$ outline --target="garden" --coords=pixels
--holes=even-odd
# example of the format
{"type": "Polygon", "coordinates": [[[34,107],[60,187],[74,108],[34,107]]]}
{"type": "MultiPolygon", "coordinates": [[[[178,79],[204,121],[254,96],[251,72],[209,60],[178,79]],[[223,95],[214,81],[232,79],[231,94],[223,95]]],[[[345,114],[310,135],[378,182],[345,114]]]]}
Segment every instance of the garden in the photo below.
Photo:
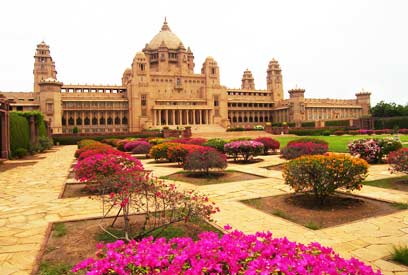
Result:
{"type": "MultiPolygon", "coordinates": [[[[400,175],[393,181],[381,184],[366,180],[371,165],[389,164],[390,173],[408,173],[408,151],[401,142],[385,136],[353,136],[353,140],[341,137],[278,137],[243,138],[226,140],[219,138],[139,138],[107,139],[99,141],[87,139],[81,140],[75,153],[75,160],[60,198],[74,198],[87,196],[100,203],[102,210],[100,217],[76,221],[66,221],[53,224],[42,258],[42,263],[38,274],[253,274],[259,273],[296,274],[382,274],[354,258],[347,260],[342,258],[332,250],[317,243],[305,245],[274,236],[269,232],[246,234],[223,224],[218,224],[214,219],[220,210],[209,196],[199,192],[201,185],[217,191],[217,184],[224,183],[230,186],[244,182],[249,184],[258,180],[269,180],[261,169],[280,171],[283,182],[292,192],[278,195],[257,197],[241,201],[246,205],[312,230],[329,228],[372,217],[391,215],[407,209],[405,204],[396,204],[357,195],[365,185],[377,186],[390,185],[386,187],[404,191],[406,176],[400,175]],[[169,173],[158,178],[154,173],[161,167],[168,169],[169,173]],[[278,165],[266,166],[272,162],[282,163],[278,165]]],[[[397,247],[394,252],[404,258],[404,247],[397,247]]]]}

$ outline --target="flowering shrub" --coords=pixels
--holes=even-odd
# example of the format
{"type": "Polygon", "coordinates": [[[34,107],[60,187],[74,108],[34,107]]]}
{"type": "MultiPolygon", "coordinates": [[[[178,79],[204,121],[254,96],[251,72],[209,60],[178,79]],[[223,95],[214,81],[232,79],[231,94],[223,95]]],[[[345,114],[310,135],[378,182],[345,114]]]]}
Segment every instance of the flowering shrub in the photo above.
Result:
{"type": "Polygon", "coordinates": [[[280,142],[272,138],[266,137],[259,137],[254,140],[260,142],[261,142],[264,146],[263,154],[267,155],[269,150],[275,151],[280,148],[280,142]]]}
{"type": "Polygon", "coordinates": [[[176,142],[176,145],[172,146],[167,149],[167,159],[171,162],[177,162],[182,165],[187,154],[200,149],[204,147],[203,146],[190,144],[177,144],[176,142]]]}
{"type": "Polygon", "coordinates": [[[197,171],[201,171],[209,174],[210,169],[215,169],[213,168],[221,169],[225,169],[227,166],[227,160],[226,156],[215,149],[210,147],[202,147],[187,154],[184,161],[184,167],[183,165],[184,170],[197,171]]]}
{"type": "Polygon", "coordinates": [[[105,150],[114,149],[109,145],[98,142],[94,142],[81,147],[82,148],[77,149],[75,153],[75,157],[77,158],[84,152],[90,150],[98,150],[102,151],[105,150]]]}
{"type": "Polygon", "coordinates": [[[135,141],[131,141],[125,144],[124,147],[125,151],[130,152],[131,152],[134,154],[148,154],[151,147],[151,145],[149,142],[141,140],[137,140],[135,141]]]}
{"type": "Polygon", "coordinates": [[[96,149],[89,149],[82,152],[78,157],[78,161],[80,161],[88,157],[98,154],[111,154],[121,156],[125,156],[129,155],[125,153],[117,150],[113,148],[98,148],[96,149]]]}
{"type": "Polygon", "coordinates": [[[328,142],[324,140],[315,138],[303,137],[305,138],[300,138],[292,140],[287,143],[287,146],[292,144],[295,143],[303,143],[310,142],[312,143],[326,145],[328,148],[328,142]]]}
{"type": "Polygon", "coordinates": [[[126,151],[125,150],[124,146],[128,143],[132,141],[132,140],[127,139],[123,139],[121,140],[116,142],[116,146],[118,150],[122,151],[126,151]]]}
{"type": "Polygon", "coordinates": [[[292,159],[297,158],[304,155],[317,155],[326,153],[328,150],[328,146],[325,144],[310,142],[290,142],[292,143],[288,143],[286,147],[281,150],[281,154],[283,158],[288,159],[292,159]]]}
{"type": "Polygon", "coordinates": [[[350,154],[361,157],[370,163],[378,163],[382,161],[383,157],[387,155],[391,152],[402,148],[402,144],[398,141],[389,138],[385,139],[363,139],[355,140],[347,145],[350,153],[350,154]]]}
{"type": "Polygon", "coordinates": [[[228,143],[224,145],[224,151],[229,155],[233,157],[236,162],[237,158],[242,157],[245,162],[249,160],[250,157],[253,157],[258,155],[262,153],[264,149],[264,145],[260,142],[254,141],[241,140],[243,141],[236,141],[228,143]]]}
{"type": "Polygon", "coordinates": [[[91,183],[96,182],[99,189],[100,197],[103,203],[103,217],[107,216],[111,210],[119,208],[117,216],[122,212],[123,214],[125,238],[128,240],[134,238],[138,239],[159,228],[163,228],[173,223],[181,221],[186,221],[193,218],[210,219],[212,214],[218,211],[218,208],[214,207],[213,203],[209,203],[208,198],[193,192],[181,191],[177,191],[175,184],[168,184],[162,181],[152,177],[144,170],[140,161],[123,152],[123,155],[103,154],[96,154],[79,161],[74,168],[76,178],[82,182],[91,183]],[[137,229],[136,235],[131,235],[132,231],[129,217],[130,213],[144,213],[144,222],[142,227],[137,229]],[[160,215],[156,214],[160,211],[160,215]]]}
{"type": "Polygon", "coordinates": [[[155,160],[166,159],[167,159],[167,152],[168,148],[172,147],[177,145],[177,143],[165,142],[166,143],[161,143],[152,147],[151,148],[149,152],[150,156],[154,158],[155,160]]]}
{"type": "Polygon", "coordinates": [[[118,142],[122,140],[120,139],[114,138],[110,138],[108,139],[104,139],[103,138],[102,143],[110,144],[109,145],[116,147],[118,142]]]}
{"type": "Polygon", "coordinates": [[[391,166],[391,172],[399,172],[408,173],[408,148],[402,148],[398,150],[390,153],[388,157],[388,162],[391,166]]]}
{"type": "Polygon", "coordinates": [[[165,140],[167,139],[161,138],[152,138],[147,141],[152,145],[152,146],[160,144],[167,141],[165,140]]]}
{"type": "Polygon", "coordinates": [[[309,156],[305,156],[289,161],[285,166],[283,173],[285,183],[291,186],[295,192],[309,192],[313,193],[318,201],[322,204],[327,196],[332,195],[337,188],[344,188],[348,190],[361,189],[361,182],[367,177],[368,166],[367,162],[363,159],[351,157],[345,154],[332,154],[309,156]]]}
{"type": "Polygon", "coordinates": [[[84,140],[80,140],[78,143],[78,147],[79,149],[83,147],[97,143],[99,143],[97,144],[101,143],[95,140],[89,139],[82,139],[84,140]]]}
{"type": "Polygon", "coordinates": [[[182,138],[180,139],[175,139],[171,140],[171,142],[185,144],[202,145],[207,141],[206,139],[202,138],[182,138]]]}
{"type": "Polygon", "coordinates": [[[122,155],[114,154],[95,154],[82,159],[83,160],[78,161],[74,168],[75,174],[75,178],[83,182],[95,181],[99,182],[104,178],[109,177],[115,175],[122,175],[127,173],[131,174],[132,172],[139,171],[143,171],[143,165],[138,159],[133,157],[125,153],[120,154],[122,155]]]}
{"type": "Polygon", "coordinates": [[[348,148],[351,155],[356,156],[358,156],[363,159],[370,163],[376,163],[380,161],[382,157],[381,150],[381,148],[377,141],[373,139],[358,139],[360,140],[355,140],[348,144],[348,148]]]}
{"type": "Polygon", "coordinates": [[[354,258],[347,260],[341,257],[331,249],[314,242],[307,245],[290,241],[286,238],[273,238],[271,232],[258,232],[254,234],[245,234],[239,231],[232,231],[220,237],[215,232],[205,232],[200,234],[198,240],[194,241],[190,238],[175,238],[168,240],[161,238],[155,240],[151,237],[143,239],[139,242],[133,241],[127,243],[120,241],[104,245],[99,243],[96,258],[89,258],[80,263],[73,268],[73,272],[85,272],[89,275],[128,274],[161,274],[165,275],[182,274],[218,274],[222,275],[231,274],[284,274],[288,275],[309,274],[342,274],[381,275],[380,271],[375,271],[369,266],[354,258]]]}
{"type": "Polygon", "coordinates": [[[211,147],[217,150],[222,153],[224,152],[224,146],[227,142],[226,140],[218,138],[213,138],[215,139],[210,139],[202,145],[204,146],[211,147]]]}

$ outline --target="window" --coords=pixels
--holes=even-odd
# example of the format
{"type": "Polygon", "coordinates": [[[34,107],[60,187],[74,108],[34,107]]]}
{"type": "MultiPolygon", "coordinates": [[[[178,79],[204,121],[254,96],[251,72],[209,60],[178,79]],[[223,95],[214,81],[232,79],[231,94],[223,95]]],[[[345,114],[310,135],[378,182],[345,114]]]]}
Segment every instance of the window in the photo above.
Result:
{"type": "Polygon", "coordinates": [[[105,118],[103,117],[101,117],[99,121],[100,123],[100,125],[105,125],[105,118]]]}
{"type": "Polygon", "coordinates": [[[90,125],[90,121],[89,117],[86,117],[84,120],[84,124],[86,125],[90,125]]]}
{"type": "Polygon", "coordinates": [[[107,122],[108,125],[112,125],[113,124],[113,120],[112,117],[108,117],[107,122]]]}
{"type": "Polygon", "coordinates": [[[18,106],[16,107],[17,111],[23,111],[23,106],[18,106]]]}
{"type": "Polygon", "coordinates": [[[142,96],[141,94],[141,106],[146,106],[147,103],[146,96],[144,93],[142,96]]]}
{"type": "Polygon", "coordinates": [[[53,103],[47,103],[46,106],[47,113],[52,113],[53,111],[53,103]]]}
{"type": "Polygon", "coordinates": [[[121,118],[117,117],[115,119],[115,124],[118,125],[120,124],[120,119],[121,118]]]}
{"type": "Polygon", "coordinates": [[[217,107],[219,106],[219,100],[218,96],[214,96],[214,106],[217,107]]]}
{"type": "Polygon", "coordinates": [[[215,68],[211,68],[211,74],[214,75],[216,74],[216,69],[215,68]]]}
{"type": "Polygon", "coordinates": [[[74,120],[71,116],[68,121],[69,126],[70,125],[74,125],[74,120]]]}
{"type": "Polygon", "coordinates": [[[125,117],[123,117],[122,120],[122,124],[127,124],[128,123],[128,119],[125,117]]]}
{"type": "Polygon", "coordinates": [[[76,124],[78,125],[82,125],[82,118],[78,117],[76,120],[76,124]]]}
{"type": "Polygon", "coordinates": [[[98,123],[98,119],[95,117],[93,117],[92,121],[92,125],[97,125],[98,123]]]}

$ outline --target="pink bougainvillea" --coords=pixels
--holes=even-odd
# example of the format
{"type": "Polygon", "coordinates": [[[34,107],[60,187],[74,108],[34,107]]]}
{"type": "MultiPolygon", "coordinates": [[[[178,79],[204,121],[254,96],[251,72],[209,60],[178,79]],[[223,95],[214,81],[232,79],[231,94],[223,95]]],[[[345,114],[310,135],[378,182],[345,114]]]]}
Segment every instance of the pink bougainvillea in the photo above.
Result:
{"type": "Polygon", "coordinates": [[[73,272],[84,272],[88,275],[100,275],[117,274],[121,275],[142,274],[160,274],[164,275],[185,274],[246,274],[250,275],[261,274],[279,274],[292,275],[315,274],[343,274],[380,275],[381,271],[375,271],[369,266],[354,258],[347,260],[342,258],[331,249],[323,246],[318,243],[303,244],[292,242],[285,238],[273,238],[270,232],[259,232],[255,234],[247,235],[239,231],[232,231],[220,237],[215,232],[204,232],[199,235],[199,239],[195,241],[190,238],[175,238],[168,240],[162,238],[155,240],[151,237],[143,239],[139,242],[133,241],[126,243],[120,240],[114,243],[98,245],[97,257],[87,259],[73,268],[73,272]]]}

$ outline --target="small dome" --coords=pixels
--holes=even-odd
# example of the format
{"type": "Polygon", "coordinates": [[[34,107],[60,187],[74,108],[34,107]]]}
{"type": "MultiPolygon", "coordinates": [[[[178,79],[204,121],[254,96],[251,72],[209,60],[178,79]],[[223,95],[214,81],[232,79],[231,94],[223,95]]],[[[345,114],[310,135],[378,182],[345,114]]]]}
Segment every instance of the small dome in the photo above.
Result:
{"type": "Polygon", "coordinates": [[[170,49],[178,49],[182,43],[180,39],[172,32],[171,31],[168,25],[166,20],[165,20],[162,27],[160,32],[155,36],[153,38],[148,45],[148,48],[152,50],[156,50],[157,49],[163,44],[170,49]]]}

